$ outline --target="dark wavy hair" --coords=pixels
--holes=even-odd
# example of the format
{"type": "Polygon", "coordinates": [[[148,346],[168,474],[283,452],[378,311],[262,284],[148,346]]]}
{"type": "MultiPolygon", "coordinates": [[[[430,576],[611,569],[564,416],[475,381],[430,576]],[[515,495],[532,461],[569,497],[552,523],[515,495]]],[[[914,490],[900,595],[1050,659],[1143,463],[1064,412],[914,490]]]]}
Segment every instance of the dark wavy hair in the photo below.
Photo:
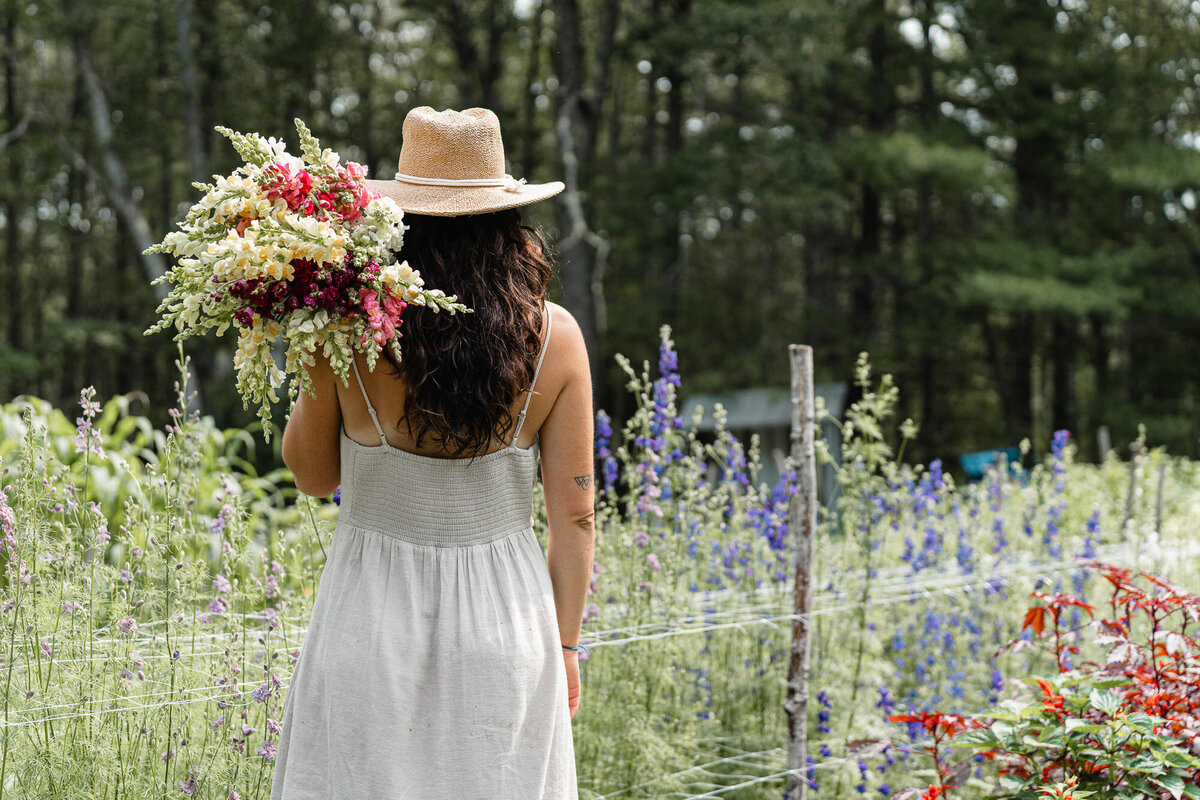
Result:
{"type": "Polygon", "coordinates": [[[544,237],[538,229],[524,224],[518,209],[453,217],[404,214],[406,229],[397,259],[420,271],[426,285],[455,295],[475,312],[453,315],[410,304],[403,314],[401,346],[402,359],[398,364],[387,349],[383,351],[397,379],[403,379],[406,389],[403,414],[396,428],[403,424],[419,449],[427,436],[449,454],[474,457],[486,453],[494,440],[506,441],[516,422],[510,409],[518,396],[530,387],[540,346],[546,287],[552,275],[544,237]]]}

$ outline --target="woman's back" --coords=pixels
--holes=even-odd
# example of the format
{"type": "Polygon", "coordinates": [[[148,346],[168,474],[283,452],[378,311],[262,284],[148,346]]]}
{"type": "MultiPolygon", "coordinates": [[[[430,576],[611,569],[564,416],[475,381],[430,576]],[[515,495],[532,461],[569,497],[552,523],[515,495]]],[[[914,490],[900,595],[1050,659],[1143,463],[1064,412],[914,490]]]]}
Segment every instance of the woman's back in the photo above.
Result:
{"type": "MultiPolygon", "coordinates": [[[[537,448],[536,431],[528,436],[536,441],[522,446],[528,415],[548,348],[552,316],[548,314],[542,349],[530,389],[525,392],[521,408],[513,410],[516,423],[509,443],[477,457],[449,457],[410,450],[387,440],[380,399],[402,408],[402,401],[394,399],[398,392],[379,391],[399,385],[376,385],[374,393],[368,388],[364,373],[355,363],[351,390],[359,389],[364,414],[370,420],[376,444],[367,445],[342,432],[343,479],[341,488],[339,522],[366,527],[418,543],[441,546],[479,544],[505,536],[532,525],[532,490],[536,481],[537,448]]],[[[411,445],[415,445],[410,436],[396,436],[411,445]]]]}

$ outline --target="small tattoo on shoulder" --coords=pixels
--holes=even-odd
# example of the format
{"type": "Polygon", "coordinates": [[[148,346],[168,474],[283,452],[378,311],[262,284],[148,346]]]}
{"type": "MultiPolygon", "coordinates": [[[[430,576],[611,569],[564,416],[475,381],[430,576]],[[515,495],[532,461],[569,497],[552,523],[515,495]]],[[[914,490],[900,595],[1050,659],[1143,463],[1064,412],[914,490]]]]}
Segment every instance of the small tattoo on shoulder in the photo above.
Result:
{"type": "Polygon", "coordinates": [[[575,483],[582,489],[587,489],[592,485],[593,473],[574,477],[575,483]]]}

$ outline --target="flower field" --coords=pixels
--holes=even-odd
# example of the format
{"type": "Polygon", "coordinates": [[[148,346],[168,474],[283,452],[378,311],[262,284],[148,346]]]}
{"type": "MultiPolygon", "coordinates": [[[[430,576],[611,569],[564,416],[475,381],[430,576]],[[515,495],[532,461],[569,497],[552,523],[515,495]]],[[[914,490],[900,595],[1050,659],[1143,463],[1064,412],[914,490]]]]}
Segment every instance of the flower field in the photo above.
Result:
{"type": "MultiPolygon", "coordinates": [[[[1194,521],[1200,518],[1200,468],[1143,446],[1132,463],[1076,464],[1070,433],[1056,432],[1044,464],[991,470],[983,481],[958,487],[939,463],[907,465],[902,453],[916,426],[893,419],[898,390],[886,375],[874,381],[864,355],[856,369],[862,396],[844,415],[840,453],[817,449],[821,460],[836,459],[842,492],[835,509],[821,509],[817,534],[808,778],[812,797],[1085,797],[1054,785],[1104,764],[1116,787],[1119,744],[1103,738],[1133,697],[1111,673],[1096,685],[1098,707],[1070,681],[1089,660],[1135,674],[1146,715],[1174,716],[1175,726],[1138,752],[1170,758],[1180,783],[1127,780],[1111,797],[1183,796],[1192,790],[1186,754],[1200,725],[1161,700],[1168,680],[1183,694],[1197,648],[1183,624],[1172,639],[1155,640],[1167,617],[1151,581],[1130,615],[1108,570],[1088,567],[1076,557],[1166,577],[1182,588],[1199,589],[1194,521]],[[1037,722],[1042,749],[1025,760],[1001,753],[1006,733],[1037,722]],[[1055,740],[1049,727],[1069,714],[1083,720],[1055,740]],[[1036,760],[1038,790],[1014,788],[1036,760]],[[969,716],[989,713],[1016,719],[987,725],[969,716]],[[1092,736],[1068,759],[1069,737],[1092,736]],[[1104,616],[1126,627],[1124,635],[1098,622],[1104,616]],[[1149,630],[1148,650],[1131,642],[1149,630]],[[961,747],[945,741],[962,730],[961,747]]],[[[267,798],[283,703],[338,513],[336,503],[297,495],[285,469],[257,475],[251,466],[255,438],[245,430],[220,430],[188,410],[187,361],[182,359],[177,406],[165,431],[130,413],[125,397],[99,404],[87,389],[69,415],[31,397],[0,406],[0,565],[0,680],[4,681],[0,798],[144,797],[267,798]]],[[[624,361],[639,411],[621,427],[597,415],[599,496],[594,577],[583,629],[582,703],[573,723],[581,798],[779,798],[784,790],[787,740],[784,704],[792,622],[792,545],[786,522],[789,473],[777,487],[759,485],[757,443],[702,435],[676,412],[681,383],[669,330],[664,328],[657,366],[624,361]]],[[[1180,619],[1195,605],[1178,602],[1180,619]]]]}

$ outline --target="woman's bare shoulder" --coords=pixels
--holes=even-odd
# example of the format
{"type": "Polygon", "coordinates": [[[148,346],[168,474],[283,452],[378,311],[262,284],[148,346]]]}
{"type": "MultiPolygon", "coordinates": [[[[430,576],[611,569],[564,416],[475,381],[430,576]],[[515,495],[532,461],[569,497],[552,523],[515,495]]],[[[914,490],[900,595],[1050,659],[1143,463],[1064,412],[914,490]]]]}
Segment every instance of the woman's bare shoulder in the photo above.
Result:
{"type": "Polygon", "coordinates": [[[576,354],[583,353],[586,358],[585,344],[580,326],[572,314],[564,307],[548,300],[544,302],[550,313],[551,323],[551,335],[553,339],[549,346],[564,357],[568,357],[572,353],[576,354]]]}

